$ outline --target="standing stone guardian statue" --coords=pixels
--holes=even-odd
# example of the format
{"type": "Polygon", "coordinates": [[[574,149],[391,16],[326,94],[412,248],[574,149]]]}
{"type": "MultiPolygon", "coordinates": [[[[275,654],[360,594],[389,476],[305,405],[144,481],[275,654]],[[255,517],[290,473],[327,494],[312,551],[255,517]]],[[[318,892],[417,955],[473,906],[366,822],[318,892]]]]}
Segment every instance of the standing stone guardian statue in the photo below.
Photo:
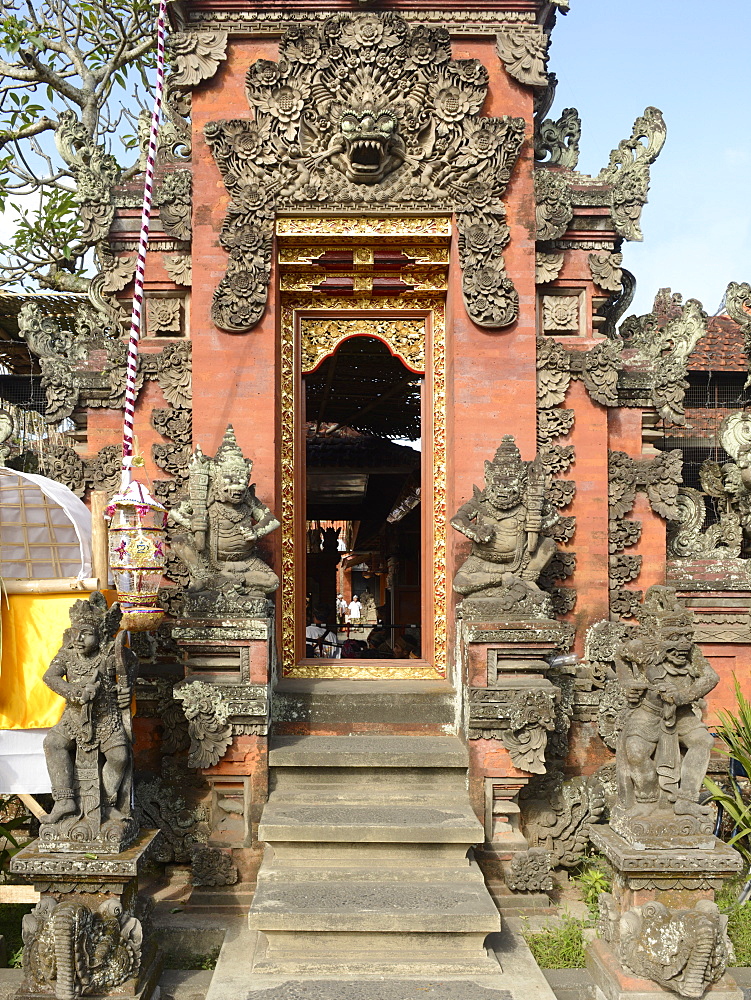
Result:
{"type": "Polygon", "coordinates": [[[249,482],[253,462],[244,458],[230,424],[214,459],[207,459],[198,447],[192,457],[189,469],[189,498],[170,512],[169,522],[176,529],[171,538],[171,546],[186,566],[190,575],[189,592],[218,591],[262,598],[274,592],[279,586],[279,578],[257,552],[257,541],[279,527],[279,522],[266,505],[256,496],[254,484],[249,482]]]}
{"type": "Polygon", "coordinates": [[[130,704],[139,664],[136,656],[126,645],[126,633],[118,633],[121,615],[118,604],[109,609],[102,594],[96,591],[86,600],[77,600],[70,610],[71,627],[65,633],[63,644],[44,675],[45,684],[67,701],[62,717],[44,739],[44,751],[51,782],[54,807],[40,823],[40,843],[52,851],[84,851],[95,848],[98,852],[117,853],[135,838],[138,828],[131,809],[133,770],[130,704]]]}
{"type": "Polygon", "coordinates": [[[472,541],[471,553],[455,575],[454,589],[466,597],[499,597],[513,588],[522,592],[539,591],[537,581],[556,551],[555,541],[544,533],[556,523],[557,515],[546,498],[545,470],[540,456],[529,462],[523,461],[512,435],[505,435],[492,461],[485,461],[485,487],[481,490],[474,486],[474,496],[461,507],[451,522],[452,526],[472,541]]]}
{"type": "Polygon", "coordinates": [[[694,641],[692,614],[678,604],[674,589],[656,585],[647,590],[635,637],[625,641],[616,649],[616,671],[628,707],[616,749],[618,800],[611,817],[611,827],[631,843],[643,842],[654,848],[683,845],[683,838],[690,838],[692,846],[697,846],[696,834],[712,834],[709,808],[698,803],[714,740],[702,719],[705,697],[717,684],[719,678],[694,641]]]}

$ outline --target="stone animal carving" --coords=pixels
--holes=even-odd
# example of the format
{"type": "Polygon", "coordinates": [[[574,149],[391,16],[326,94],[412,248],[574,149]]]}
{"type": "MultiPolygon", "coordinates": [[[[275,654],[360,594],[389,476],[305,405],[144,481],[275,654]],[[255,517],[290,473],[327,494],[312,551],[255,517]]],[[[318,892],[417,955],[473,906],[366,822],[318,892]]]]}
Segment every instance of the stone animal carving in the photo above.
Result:
{"type": "Polygon", "coordinates": [[[66,707],[60,720],[45,737],[44,748],[55,804],[50,813],[40,821],[40,839],[43,844],[53,844],[55,849],[86,849],[86,843],[96,844],[97,850],[118,851],[136,835],[137,827],[130,808],[133,773],[130,705],[139,659],[125,645],[126,633],[117,634],[121,617],[119,606],[115,604],[109,611],[102,593],[94,592],[87,601],[76,601],[70,610],[71,627],[66,631],[63,644],[44,675],[46,685],[66,700],[66,707]]]}
{"type": "Polygon", "coordinates": [[[610,943],[623,965],[637,976],[651,980],[683,997],[699,998],[722,977],[733,955],[732,946],[727,936],[727,916],[721,914],[716,904],[708,900],[699,900],[693,909],[673,909],[655,901],[630,909],[618,918],[617,906],[611,895],[603,892],[600,897],[600,916],[598,930],[610,943]]]}
{"type": "Polygon", "coordinates": [[[692,615],[679,606],[674,589],[654,585],[646,593],[636,636],[616,647],[615,656],[617,677],[629,707],[616,745],[616,767],[619,803],[614,807],[610,826],[632,843],[646,838],[656,847],[676,846],[668,838],[710,832],[709,808],[698,803],[714,740],[701,718],[705,695],[716,686],[719,678],[694,642],[692,615]]]}
{"type": "Polygon", "coordinates": [[[140,967],[143,932],[141,922],[114,899],[107,900],[94,910],[74,898],[59,901],[44,895],[33,910],[22,919],[22,934],[24,946],[23,964],[27,985],[36,991],[46,992],[52,987],[58,1000],[71,1000],[83,994],[105,993],[137,975],[140,967]]]}
{"type": "Polygon", "coordinates": [[[189,498],[170,512],[169,521],[177,530],[171,537],[171,546],[186,566],[190,576],[188,591],[235,591],[240,594],[259,598],[278,589],[279,579],[257,552],[256,542],[280,526],[267,506],[256,497],[254,484],[248,484],[253,462],[243,457],[230,424],[213,460],[205,457],[198,446],[189,464],[189,498]]]}
{"type": "Polygon", "coordinates": [[[581,860],[587,849],[589,824],[601,821],[606,809],[605,791],[598,775],[576,777],[564,782],[561,773],[557,771],[521,795],[521,818],[523,831],[531,847],[543,848],[550,854],[552,866],[574,867],[581,860]]]}
{"type": "Polygon", "coordinates": [[[463,505],[451,521],[452,526],[472,541],[471,553],[455,575],[454,588],[461,595],[497,596],[519,579],[531,590],[538,590],[537,581],[557,550],[554,540],[544,534],[555,524],[557,517],[546,497],[544,465],[540,456],[529,462],[523,461],[512,435],[505,435],[492,461],[485,461],[485,486],[482,491],[474,487],[474,497],[463,505]]]}

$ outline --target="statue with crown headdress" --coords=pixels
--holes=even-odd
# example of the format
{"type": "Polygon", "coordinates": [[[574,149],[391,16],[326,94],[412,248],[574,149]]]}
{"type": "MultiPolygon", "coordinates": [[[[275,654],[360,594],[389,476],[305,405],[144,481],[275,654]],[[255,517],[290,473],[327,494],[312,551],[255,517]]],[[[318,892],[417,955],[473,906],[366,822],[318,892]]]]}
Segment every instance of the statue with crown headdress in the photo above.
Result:
{"type": "Polygon", "coordinates": [[[127,632],[118,632],[122,615],[117,603],[109,609],[101,592],[94,592],[87,601],[77,600],[69,611],[71,627],[66,630],[62,646],[44,675],[44,683],[67,702],[61,718],[44,739],[44,749],[55,807],[40,822],[40,843],[49,849],[117,853],[135,838],[138,828],[131,809],[133,770],[130,704],[138,668],[138,658],[126,645],[127,632]]]}
{"type": "Polygon", "coordinates": [[[233,428],[229,425],[214,459],[207,458],[198,447],[192,456],[189,467],[189,497],[170,512],[169,522],[177,529],[171,537],[171,546],[186,566],[190,575],[189,592],[209,591],[228,592],[259,598],[273,593],[279,587],[279,578],[257,552],[257,541],[279,527],[279,522],[266,505],[256,496],[254,484],[250,483],[253,461],[245,458],[236,440],[233,428]]]}
{"type": "Polygon", "coordinates": [[[474,486],[474,496],[461,507],[451,522],[452,526],[472,541],[471,553],[456,574],[453,586],[456,591],[466,597],[496,597],[513,592],[527,594],[531,591],[539,592],[537,581],[556,551],[555,541],[546,534],[557,521],[557,513],[547,500],[545,470],[540,456],[529,462],[523,461],[513,436],[505,435],[492,461],[485,461],[485,487],[481,490],[474,486]]]}
{"type": "Polygon", "coordinates": [[[714,740],[702,718],[705,696],[717,685],[719,678],[694,641],[693,614],[679,605],[674,589],[657,585],[648,588],[639,616],[639,626],[633,638],[627,639],[616,649],[615,660],[618,679],[629,707],[616,746],[616,773],[619,799],[611,815],[611,827],[628,841],[663,846],[681,846],[685,837],[693,844],[697,834],[712,835],[710,807],[698,803],[714,740]]]}

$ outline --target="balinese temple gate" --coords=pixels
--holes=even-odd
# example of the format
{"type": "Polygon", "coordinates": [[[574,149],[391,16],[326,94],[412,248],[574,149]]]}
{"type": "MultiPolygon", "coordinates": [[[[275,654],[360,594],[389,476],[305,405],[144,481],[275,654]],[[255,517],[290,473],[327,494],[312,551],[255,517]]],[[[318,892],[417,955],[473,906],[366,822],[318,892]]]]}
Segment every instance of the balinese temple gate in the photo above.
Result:
{"type": "MultiPolygon", "coordinates": [[[[722,518],[704,531],[706,492],[682,484],[682,451],[664,445],[683,426],[689,361],[709,322],[698,301],[663,297],[650,315],[625,319],[635,280],[622,266],[622,243],[641,239],[640,216],[667,129],[657,108],[634,108],[635,125],[594,177],[576,170],[581,124],[574,108],[549,117],[557,80],[546,70],[551,31],[568,0],[394,0],[385,4],[338,0],[186,0],[172,7],[171,66],[159,149],[135,429],[153,493],[169,509],[165,623],[130,642],[138,656],[135,801],[144,825],[161,829],[161,862],[192,865],[196,886],[246,886],[249,924],[225,946],[215,978],[255,996],[293,996],[281,984],[313,976],[322,997],[353,997],[357,978],[387,977],[372,996],[405,998],[422,978],[463,983],[462,999],[548,989],[537,968],[512,958],[500,913],[520,898],[543,900],[554,870],[578,864],[591,838],[618,873],[589,956],[591,974],[609,1000],[630,992],[741,995],[724,974],[724,926],[712,901],[715,888],[740,866],[737,856],[713,837],[707,809],[697,803],[713,742],[704,719],[732,700],[732,676],[747,677],[751,588],[743,507],[718,464],[713,482],[727,502],[722,518]],[[681,969],[638,949],[667,929],[689,942],[681,969]],[[670,729],[670,763],[660,758],[670,729]]],[[[132,287],[141,195],[139,179],[114,185],[99,175],[95,151],[74,134],[58,136],[75,175],[88,175],[81,215],[101,228],[101,271],[70,332],[30,305],[20,315],[21,334],[40,361],[50,421],[74,420],[80,447],[59,449],[57,473],[83,496],[111,494],[117,485],[124,357],[123,323],[132,287]]],[[[721,432],[727,462],[741,475],[750,442],[748,414],[728,411],[721,432]]],[[[749,286],[730,285],[726,305],[733,330],[749,328],[749,286]]]]}

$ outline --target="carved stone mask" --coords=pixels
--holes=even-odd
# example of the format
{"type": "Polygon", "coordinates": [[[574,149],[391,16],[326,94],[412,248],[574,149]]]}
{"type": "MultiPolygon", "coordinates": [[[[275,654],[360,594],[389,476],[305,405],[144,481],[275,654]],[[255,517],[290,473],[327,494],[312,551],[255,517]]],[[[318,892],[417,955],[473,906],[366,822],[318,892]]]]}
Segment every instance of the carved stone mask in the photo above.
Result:
{"type": "Polygon", "coordinates": [[[344,111],[339,123],[340,133],[344,143],[344,150],[333,158],[334,165],[344,173],[347,179],[355,183],[374,184],[379,182],[399,165],[401,158],[395,154],[395,148],[399,145],[397,116],[386,108],[379,111],[371,109],[359,111],[350,108],[344,111]]]}
{"type": "Polygon", "coordinates": [[[505,510],[517,505],[521,498],[520,484],[517,478],[505,480],[495,480],[487,481],[485,492],[488,499],[498,509],[505,510]]]}

